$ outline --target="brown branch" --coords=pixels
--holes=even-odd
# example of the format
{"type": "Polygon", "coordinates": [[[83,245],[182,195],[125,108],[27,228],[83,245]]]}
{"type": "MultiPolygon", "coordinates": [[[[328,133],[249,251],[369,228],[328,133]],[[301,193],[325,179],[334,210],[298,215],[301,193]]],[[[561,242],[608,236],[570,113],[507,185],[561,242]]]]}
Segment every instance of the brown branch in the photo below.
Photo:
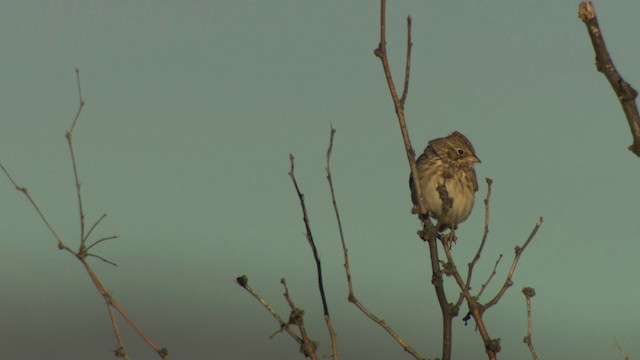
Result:
{"type": "Polygon", "coordinates": [[[335,332],[329,315],[328,304],[326,299],[323,280],[321,263],[311,230],[307,211],[304,196],[300,190],[294,174],[294,156],[290,153],[290,170],[289,175],[291,178],[298,196],[303,214],[303,220],[306,230],[306,237],[312,250],[313,255],[316,265],[318,282],[318,286],[320,293],[323,306],[324,317],[332,342],[332,351],[337,360],[337,349],[335,332]]]}
{"type": "Polygon", "coordinates": [[[404,109],[404,107],[408,93],[410,73],[411,56],[411,52],[413,44],[411,38],[411,32],[412,20],[411,16],[407,16],[407,48],[406,57],[405,74],[403,92],[400,101],[404,109]]]}
{"type": "MultiPolygon", "coordinates": [[[[330,140],[327,152],[326,163],[327,178],[330,187],[333,206],[336,214],[339,232],[342,240],[343,252],[347,253],[342,226],[334,193],[333,185],[330,168],[330,163],[333,147],[333,143],[336,131],[331,125],[330,136],[330,140]]],[[[337,341],[335,333],[336,332],[330,331],[330,335],[332,346],[333,358],[338,360],[337,341]]],[[[347,273],[349,292],[349,298],[351,298],[353,291],[348,261],[348,256],[345,255],[345,266],[347,273]]],[[[325,321],[327,321],[328,327],[331,322],[329,317],[325,315],[325,321]]]]}
{"type": "Polygon", "coordinates": [[[65,245],[65,244],[55,230],[43,213],[35,201],[28,192],[27,188],[19,185],[16,182],[4,166],[0,163],[0,168],[2,169],[6,176],[14,186],[16,190],[20,191],[27,199],[35,210],[40,218],[44,223],[50,232],[58,242],[58,248],[62,250],[68,251],[70,253],[75,255],[75,252],[65,245]]]}
{"type": "Polygon", "coordinates": [[[311,340],[306,330],[303,318],[304,314],[304,310],[297,308],[291,298],[285,278],[281,278],[281,283],[285,290],[284,296],[288,303],[291,309],[290,317],[288,323],[294,325],[298,326],[302,337],[302,342],[300,345],[300,351],[307,357],[309,357],[313,360],[319,360],[316,351],[318,346],[317,342],[311,340]]]}
{"type": "Polygon", "coordinates": [[[89,257],[94,257],[99,259],[103,261],[104,262],[116,267],[118,266],[116,263],[106,259],[106,258],[103,257],[95,254],[89,253],[87,253],[86,256],[89,257]]]}
{"type": "MultiPolygon", "coordinates": [[[[427,213],[426,207],[423,200],[421,190],[417,176],[417,166],[415,162],[415,152],[412,147],[406,124],[404,113],[404,107],[397,93],[392,76],[388,59],[386,44],[386,0],[381,0],[380,19],[380,39],[379,46],[374,51],[374,55],[381,60],[385,76],[390,92],[395,110],[397,115],[404,144],[408,160],[411,168],[411,172],[414,179],[418,201],[419,213],[423,215],[427,213]]],[[[410,73],[410,60],[407,59],[405,83],[407,87],[409,82],[408,77],[410,73]]],[[[412,21],[408,20],[408,29],[410,30],[412,21]]],[[[410,55],[410,45],[406,54],[410,55]]],[[[411,43],[409,39],[408,43],[411,43]]]]}
{"type": "Polygon", "coordinates": [[[579,5],[579,17],[585,24],[595,52],[596,58],[596,67],[599,72],[603,73],[612,87],[617,97],[620,102],[628,123],[633,139],[633,143],[627,148],[640,158],[640,116],[636,102],[637,92],[630,84],[625,81],[615,67],[607,49],[596,15],[595,9],[591,1],[582,1],[579,5]]]}
{"type": "Polygon", "coordinates": [[[83,247],[86,240],[85,233],[85,215],[83,207],[81,192],[81,184],[80,184],[77,166],[77,161],[73,146],[72,138],[73,132],[85,103],[83,99],[80,84],[80,80],[79,69],[75,68],[76,76],[79,100],[79,104],[78,109],[70,127],[65,135],[70,153],[70,157],[72,162],[73,171],[79,214],[81,247],[83,247]]]}
{"type": "Polygon", "coordinates": [[[531,353],[533,360],[538,360],[536,352],[532,342],[532,328],[531,305],[531,298],[536,295],[535,291],[536,290],[530,287],[526,287],[522,289],[523,294],[525,295],[527,308],[527,334],[523,340],[527,345],[531,353]]]}
{"type": "MultiPolygon", "coordinates": [[[[411,144],[404,113],[404,103],[398,96],[392,76],[388,59],[386,44],[386,0],[380,0],[380,39],[379,46],[374,51],[374,55],[380,59],[395,110],[404,144],[405,150],[410,167],[418,204],[418,214],[424,226],[419,236],[428,243],[432,273],[432,280],[443,317],[443,360],[451,359],[452,335],[452,318],[457,312],[457,306],[448,302],[444,289],[442,274],[439,263],[437,244],[437,232],[427,215],[427,211],[419,181],[414,149],[411,144]]],[[[408,89],[410,69],[410,59],[407,58],[405,72],[405,85],[408,89]]],[[[408,47],[407,56],[410,56],[410,35],[411,21],[408,17],[408,47]]]]}
{"type": "Polygon", "coordinates": [[[629,358],[618,341],[618,340],[615,336],[614,338],[614,345],[618,350],[623,359],[624,360],[629,360],[629,358]]]}
{"type": "Polygon", "coordinates": [[[107,215],[106,213],[104,214],[102,214],[98,219],[90,228],[86,235],[84,236],[82,240],[86,242],[86,241],[90,236],[93,231],[97,226],[107,215]]]}
{"type": "Polygon", "coordinates": [[[478,330],[484,343],[487,354],[490,360],[495,360],[497,357],[497,353],[501,350],[500,339],[492,339],[489,334],[482,317],[485,310],[473,295],[472,296],[467,285],[459,273],[453,259],[450,246],[443,239],[443,247],[447,258],[446,269],[449,275],[453,276],[468,304],[470,314],[473,316],[478,330]]]}
{"type": "Polygon", "coordinates": [[[513,262],[507,277],[503,286],[498,293],[491,301],[484,305],[485,310],[495,305],[500,299],[504,294],[509,287],[513,285],[512,278],[518,262],[522,254],[526,248],[535,236],[543,221],[543,217],[540,217],[531,233],[528,238],[525,242],[522,247],[516,246],[515,249],[515,254],[513,262]]]}
{"type": "Polygon", "coordinates": [[[348,297],[349,302],[353,303],[360,311],[381,327],[407,352],[416,359],[424,360],[425,358],[409,345],[392,327],[388,325],[386,321],[380,318],[373,313],[362,303],[358,300],[355,294],[352,279],[348,251],[335,195],[334,187],[332,179],[330,164],[334,137],[336,131],[332,126],[330,136],[330,141],[327,153],[326,171],[334,210],[338,226],[343,252],[345,262],[344,264],[347,280],[349,294],[348,297]]]}
{"type": "MultiPolygon", "coordinates": [[[[75,68],[79,99],[79,106],[73,121],[65,136],[70,150],[72,162],[80,220],[80,243],[78,251],[74,251],[65,244],[55,230],[28,191],[27,188],[19,185],[1,163],[0,167],[7,177],[17,190],[23,193],[56,240],[58,241],[58,248],[66,251],[73,255],[82,263],[95,286],[105,300],[116,338],[118,343],[118,347],[115,351],[115,356],[128,359],[123,343],[121,335],[113,312],[114,308],[122,317],[162,359],[168,360],[167,350],[159,347],[149,338],[142,331],[120,306],[100,280],[87,261],[87,257],[95,257],[103,261],[116,266],[116,264],[96,254],[89,254],[85,243],[91,233],[106,215],[102,215],[93,225],[85,235],[85,229],[84,214],[76,157],[73,146],[72,137],[73,131],[76,125],[83,107],[85,103],[82,97],[80,83],[79,70],[75,68]]],[[[92,244],[89,248],[94,246],[101,242],[116,237],[112,236],[100,239],[92,244]]]]}
{"type": "Polygon", "coordinates": [[[280,328],[279,332],[284,330],[299,344],[301,345],[303,341],[301,337],[298,335],[290,328],[288,323],[284,321],[274,308],[263,298],[250,286],[248,284],[248,278],[245,274],[235,279],[236,283],[242,287],[256,299],[276,320],[280,324],[280,328]]]}
{"type": "Polygon", "coordinates": [[[482,285],[480,290],[476,296],[474,296],[478,299],[479,299],[484,291],[486,289],[490,282],[496,274],[497,267],[503,256],[501,253],[495,263],[493,270],[490,275],[486,282],[482,285]]]}
{"type": "Polygon", "coordinates": [[[114,312],[113,311],[112,307],[107,304],[107,307],[109,315],[113,328],[117,343],[118,343],[118,348],[114,352],[116,357],[122,358],[126,360],[130,360],[124,346],[124,341],[121,335],[114,312]]]}
{"type": "MultiPolygon", "coordinates": [[[[474,268],[481,256],[481,253],[483,249],[487,239],[489,231],[489,207],[492,190],[492,186],[493,180],[487,177],[486,180],[488,187],[486,198],[484,199],[485,213],[485,223],[483,236],[479,247],[474,257],[470,263],[468,263],[468,270],[466,282],[466,288],[470,290],[471,288],[471,281],[474,268]]],[[[457,302],[458,308],[462,303],[464,297],[462,293],[461,293],[457,302]]],[[[479,297],[482,292],[482,288],[479,294],[475,297],[479,297]]],[[[494,275],[495,273],[495,267],[494,269],[494,275]]]]}
{"type": "Polygon", "coordinates": [[[107,236],[109,237],[104,237],[95,241],[94,243],[86,247],[86,251],[87,251],[98,244],[105,241],[113,239],[117,239],[119,237],[117,236],[107,236]]]}

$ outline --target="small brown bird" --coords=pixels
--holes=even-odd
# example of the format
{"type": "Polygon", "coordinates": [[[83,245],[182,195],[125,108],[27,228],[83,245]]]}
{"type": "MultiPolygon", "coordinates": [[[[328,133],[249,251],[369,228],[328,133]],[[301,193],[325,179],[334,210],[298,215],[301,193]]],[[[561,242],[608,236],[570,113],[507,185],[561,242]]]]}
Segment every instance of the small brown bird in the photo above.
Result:
{"type": "MultiPolygon", "coordinates": [[[[473,208],[475,194],[479,188],[473,164],[482,162],[476,155],[472,144],[464,135],[456,131],[446,137],[434,139],[429,142],[423,154],[417,159],[418,177],[428,215],[441,223],[437,231],[442,231],[448,227],[454,231],[458,224],[466,220],[469,216],[473,208]],[[452,201],[451,206],[441,219],[443,209],[441,197],[437,189],[438,185],[445,185],[449,197],[452,201]]],[[[412,200],[416,210],[418,205],[418,199],[413,179],[410,175],[410,184],[412,200]]]]}

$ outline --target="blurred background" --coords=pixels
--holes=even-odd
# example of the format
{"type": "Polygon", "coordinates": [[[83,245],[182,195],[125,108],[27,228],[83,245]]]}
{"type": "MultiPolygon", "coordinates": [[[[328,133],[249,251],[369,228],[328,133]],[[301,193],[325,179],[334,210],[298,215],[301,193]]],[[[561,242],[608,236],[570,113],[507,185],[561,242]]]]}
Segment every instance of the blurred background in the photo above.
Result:
{"type": "MultiPolygon", "coordinates": [[[[372,53],[379,40],[379,3],[370,1],[54,1],[38,0],[0,3],[0,84],[0,161],[31,194],[68,246],[78,247],[79,225],[71,165],[64,135],[79,105],[74,68],[78,66],[86,105],[74,133],[88,224],[107,213],[93,237],[120,236],[97,247],[97,253],[118,264],[117,268],[95,259],[92,264],[114,296],[157,344],[168,349],[172,359],[300,359],[297,343],[282,333],[269,340],[279,324],[233,280],[241,275],[286,318],[289,312],[279,280],[285,276],[296,304],[303,309],[311,337],[320,342],[320,354],[330,354],[311,250],[305,238],[301,211],[288,173],[290,152],[296,156],[296,176],[305,195],[311,223],[325,272],[326,290],[341,355],[346,359],[399,359],[410,357],[381,329],[348,303],[341,248],[325,175],[325,158],[331,124],[337,129],[331,170],[350,254],[356,296],[426,357],[440,356],[441,315],[430,280],[427,246],[415,236],[420,224],[410,212],[407,159],[380,62],[372,53]]],[[[593,50],[583,23],[577,18],[578,1],[463,1],[455,2],[391,1],[388,5],[388,48],[396,82],[402,82],[406,41],[406,15],[413,16],[413,57],[406,115],[413,145],[420,152],[429,140],[459,130],[470,138],[483,162],[476,167],[481,184],[474,213],[459,229],[454,255],[462,272],[475,253],[483,232],[486,177],[494,179],[489,239],[475,273],[475,290],[487,279],[499,254],[505,255],[483,301],[488,301],[504,281],[516,245],[523,243],[540,215],[546,221],[519,263],[511,290],[484,316],[491,336],[502,338],[501,359],[528,359],[525,301],[520,288],[531,285],[538,292],[533,301],[533,341],[541,358],[586,359],[620,359],[612,341],[615,335],[629,355],[639,354],[640,292],[636,285],[640,250],[638,217],[640,161],[625,148],[632,142],[622,110],[606,79],[595,70],[593,50]]],[[[116,343],[104,303],[78,261],[62,251],[26,199],[3,177],[0,181],[0,345],[3,359],[113,359],[116,343]]],[[[628,82],[640,88],[638,33],[640,2],[623,0],[595,4],[605,39],[617,67],[628,82]]],[[[454,359],[484,358],[484,346],[472,323],[465,327],[461,316],[454,320],[454,359]]],[[[158,358],[123,324],[126,349],[134,359],[158,358]]],[[[457,286],[448,278],[449,298],[457,299],[457,286]]]]}

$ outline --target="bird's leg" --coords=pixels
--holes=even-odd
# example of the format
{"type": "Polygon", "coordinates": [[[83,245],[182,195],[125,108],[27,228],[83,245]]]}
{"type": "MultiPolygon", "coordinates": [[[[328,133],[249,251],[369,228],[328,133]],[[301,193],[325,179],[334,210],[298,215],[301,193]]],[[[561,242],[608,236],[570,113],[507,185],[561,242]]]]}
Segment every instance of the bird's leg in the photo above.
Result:
{"type": "Polygon", "coordinates": [[[455,233],[455,229],[453,228],[451,228],[450,232],[446,234],[442,234],[442,241],[447,243],[450,248],[451,244],[451,243],[456,244],[457,238],[456,234],[455,233]]]}

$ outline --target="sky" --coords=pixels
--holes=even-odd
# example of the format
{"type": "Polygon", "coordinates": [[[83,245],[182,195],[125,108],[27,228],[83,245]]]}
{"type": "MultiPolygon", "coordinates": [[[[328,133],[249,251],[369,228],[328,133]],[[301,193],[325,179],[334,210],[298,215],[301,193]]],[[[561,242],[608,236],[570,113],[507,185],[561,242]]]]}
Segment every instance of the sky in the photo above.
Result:
{"type": "MultiPolygon", "coordinates": [[[[330,127],[337,129],[332,158],[332,172],[349,252],[356,296],[426,357],[440,356],[441,315],[432,285],[427,246],[415,235],[420,225],[411,209],[406,155],[381,66],[373,51],[379,41],[379,5],[373,1],[53,1],[37,0],[0,3],[0,104],[0,160],[20,185],[25,186],[68,246],[78,247],[79,221],[71,164],[64,136],[79,105],[74,68],[79,68],[85,106],[73,134],[88,223],[107,213],[93,237],[119,236],[96,247],[98,254],[118,264],[117,268],[93,258],[93,268],[133,320],[174,359],[300,359],[297,344],[283,333],[269,339],[279,326],[260,304],[233,281],[240,274],[286,319],[289,310],[279,280],[286,277],[295,305],[305,310],[306,327],[324,355],[331,352],[316,283],[315,267],[289,171],[289,153],[295,154],[296,176],[307,203],[312,230],[323,265],[327,298],[343,359],[407,359],[411,358],[381,329],[349,303],[340,242],[324,170],[330,127]]],[[[482,163],[477,166],[480,187],[474,212],[460,227],[454,257],[463,275],[482,238],[487,177],[493,179],[489,239],[473,277],[475,290],[486,281],[500,253],[505,255],[483,299],[487,302],[503,283],[516,246],[523,243],[541,215],[545,222],[518,264],[512,289],[484,315],[490,336],[502,338],[501,359],[530,359],[522,339],[526,332],[526,309],[521,287],[533,286],[533,341],[541,359],[621,359],[612,342],[615,336],[630,356],[640,353],[640,292],[637,283],[640,226],[637,220],[639,159],[626,149],[632,139],[619,104],[606,79],[595,70],[593,50],[583,23],[577,17],[578,1],[517,0],[484,2],[462,1],[390,1],[388,5],[388,49],[396,83],[402,79],[407,14],[413,16],[413,49],[410,88],[406,105],[407,124],[414,146],[419,153],[430,140],[458,130],[470,138],[482,163]]],[[[112,359],[116,343],[103,300],[76,258],[57,249],[56,242],[23,195],[5,177],[0,178],[0,344],[3,359],[112,359]]],[[[596,1],[595,5],[604,36],[617,68],[629,83],[640,89],[640,49],[634,41],[640,33],[640,1],[596,1]]],[[[454,320],[454,359],[484,358],[480,335],[459,317],[454,320]]],[[[133,359],[158,359],[121,320],[126,349],[133,359]]],[[[445,279],[450,299],[459,293],[452,279],[445,279]]]]}

